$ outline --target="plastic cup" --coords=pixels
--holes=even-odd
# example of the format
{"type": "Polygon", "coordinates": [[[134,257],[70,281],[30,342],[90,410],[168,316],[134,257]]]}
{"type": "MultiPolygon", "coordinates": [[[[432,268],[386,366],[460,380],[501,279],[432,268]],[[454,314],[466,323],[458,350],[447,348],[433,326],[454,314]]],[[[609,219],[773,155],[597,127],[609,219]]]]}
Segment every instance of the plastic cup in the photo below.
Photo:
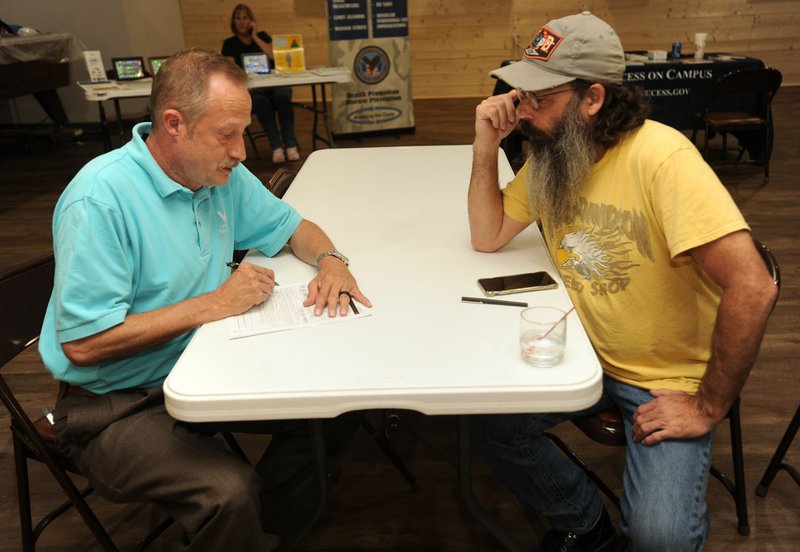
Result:
{"type": "Polygon", "coordinates": [[[552,307],[532,307],[521,310],[519,343],[522,357],[525,362],[532,366],[540,368],[547,368],[557,365],[562,359],[564,354],[566,338],[566,322],[565,311],[552,307]]]}
{"type": "Polygon", "coordinates": [[[705,49],[707,38],[707,33],[695,33],[694,38],[694,60],[700,60],[704,59],[705,49]]]}

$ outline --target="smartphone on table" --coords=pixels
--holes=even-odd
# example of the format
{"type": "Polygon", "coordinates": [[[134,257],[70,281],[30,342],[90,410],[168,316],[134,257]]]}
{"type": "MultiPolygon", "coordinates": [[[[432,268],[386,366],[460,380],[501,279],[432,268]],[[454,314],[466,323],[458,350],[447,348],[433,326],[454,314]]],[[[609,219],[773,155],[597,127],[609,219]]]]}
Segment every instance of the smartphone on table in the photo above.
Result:
{"type": "Polygon", "coordinates": [[[478,279],[478,285],[485,296],[506,295],[516,293],[520,293],[541,290],[553,289],[557,287],[557,283],[550,274],[545,271],[526,273],[504,276],[485,278],[478,279]]]}

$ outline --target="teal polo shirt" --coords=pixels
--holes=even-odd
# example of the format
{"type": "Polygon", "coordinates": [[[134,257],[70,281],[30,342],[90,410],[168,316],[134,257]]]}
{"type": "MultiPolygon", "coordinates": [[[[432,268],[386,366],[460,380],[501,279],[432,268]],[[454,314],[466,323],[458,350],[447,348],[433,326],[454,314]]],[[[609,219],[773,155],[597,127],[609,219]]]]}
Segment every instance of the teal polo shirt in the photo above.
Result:
{"type": "Polygon", "coordinates": [[[257,248],[270,257],[282,249],[301,222],[301,217],[291,206],[273,196],[243,164],[234,168],[227,185],[204,187],[194,192],[170,179],[154,161],[141,135],[151,132],[149,122],[135,126],[132,140],[122,148],[100,156],[84,166],[67,187],[54,208],[53,229],[56,270],[54,286],[40,336],[39,351],[46,366],[57,379],[99,393],[123,389],[152,387],[162,383],[195,332],[189,332],[168,342],[133,355],[82,368],[71,363],[64,354],[60,344],[93,335],[122,323],[128,314],[146,312],[215,290],[231,275],[227,263],[235,249],[257,248]]]}

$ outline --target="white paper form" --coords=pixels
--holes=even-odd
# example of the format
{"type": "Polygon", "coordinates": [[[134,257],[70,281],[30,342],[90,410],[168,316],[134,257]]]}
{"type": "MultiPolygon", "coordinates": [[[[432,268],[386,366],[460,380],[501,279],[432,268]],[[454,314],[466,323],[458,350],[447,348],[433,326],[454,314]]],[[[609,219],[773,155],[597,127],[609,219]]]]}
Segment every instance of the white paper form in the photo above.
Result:
{"type": "Polygon", "coordinates": [[[242,314],[234,316],[228,318],[228,338],[233,339],[260,334],[287,330],[324,323],[351,320],[368,316],[372,314],[370,309],[362,305],[357,305],[358,315],[354,312],[351,304],[347,316],[341,316],[329,317],[325,308],[320,316],[314,316],[314,305],[304,307],[303,303],[307,296],[307,284],[303,283],[276,286],[267,301],[250,309],[242,314]]]}

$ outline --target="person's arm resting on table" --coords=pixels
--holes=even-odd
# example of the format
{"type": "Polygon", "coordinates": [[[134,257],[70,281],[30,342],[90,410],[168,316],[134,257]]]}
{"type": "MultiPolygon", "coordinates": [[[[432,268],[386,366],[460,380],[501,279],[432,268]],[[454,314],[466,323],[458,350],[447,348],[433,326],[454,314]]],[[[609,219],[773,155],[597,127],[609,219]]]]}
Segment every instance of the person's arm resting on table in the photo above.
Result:
{"type": "Polygon", "coordinates": [[[123,323],[93,335],[62,344],[63,352],[71,362],[79,366],[86,366],[135,353],[168,341],[205,323],[241,313],[266,300],[275,286],[273,270],[247,263],[242,265],[218,288],[212,292],[147,312],[127,314],[123,323]]]}
{"type": "Polygon", "coordinates": [[[632,432],[635,440],[649,446],[667,439],[688,439],[708,433],[724,418],[741,389],[754,364],[765,329],[768,317],[777,295],[777,289],[754,246],[750,233],[746,231],[738,231],[688,251],[692,257],[722,289],[712,341],[712,355],[696,395],[690,395],[679,391],[660,389],[651,391],[656,399],[639,407],[633,418],[634,422],[632,432]]]}
{"type": "Polygon", "coordinates": [[[498,250],[529,225],[516,221],[504,213],[502,195],[498,186],[498,151],[501,141],[513,131],[517,122],[515,106],[516,90],[508,93],[486,98],[476,108],[475,130],[476,134],[473,146],[473,162],[468,197],[468,210],[472,247],[478,251],[491,252],[498,250]]]}
{"type": "MultiPolygon", "coordinates": [[[[308,296],[303,306],[315,305],[315,315],[321,315],[325,306],[328,305],[328,316],[335,316],[337,312],[341,315],[346,315],[349,311],[349,298],[346,292],[359,302],[369,307],[373,306],[368,298],[360,291],[355,279],[344,262],[334,256],[330,255],[321,259],[318,266],[319,274],[308,284],[308,296]]],[[[333,243],[323,231],[315,224],[304,219],[295,231],[289,241],[289,245],[293,252],[298,258],[311,265],[316,265],[317,259],[321,254],[335,249],[333,243]]]]}

